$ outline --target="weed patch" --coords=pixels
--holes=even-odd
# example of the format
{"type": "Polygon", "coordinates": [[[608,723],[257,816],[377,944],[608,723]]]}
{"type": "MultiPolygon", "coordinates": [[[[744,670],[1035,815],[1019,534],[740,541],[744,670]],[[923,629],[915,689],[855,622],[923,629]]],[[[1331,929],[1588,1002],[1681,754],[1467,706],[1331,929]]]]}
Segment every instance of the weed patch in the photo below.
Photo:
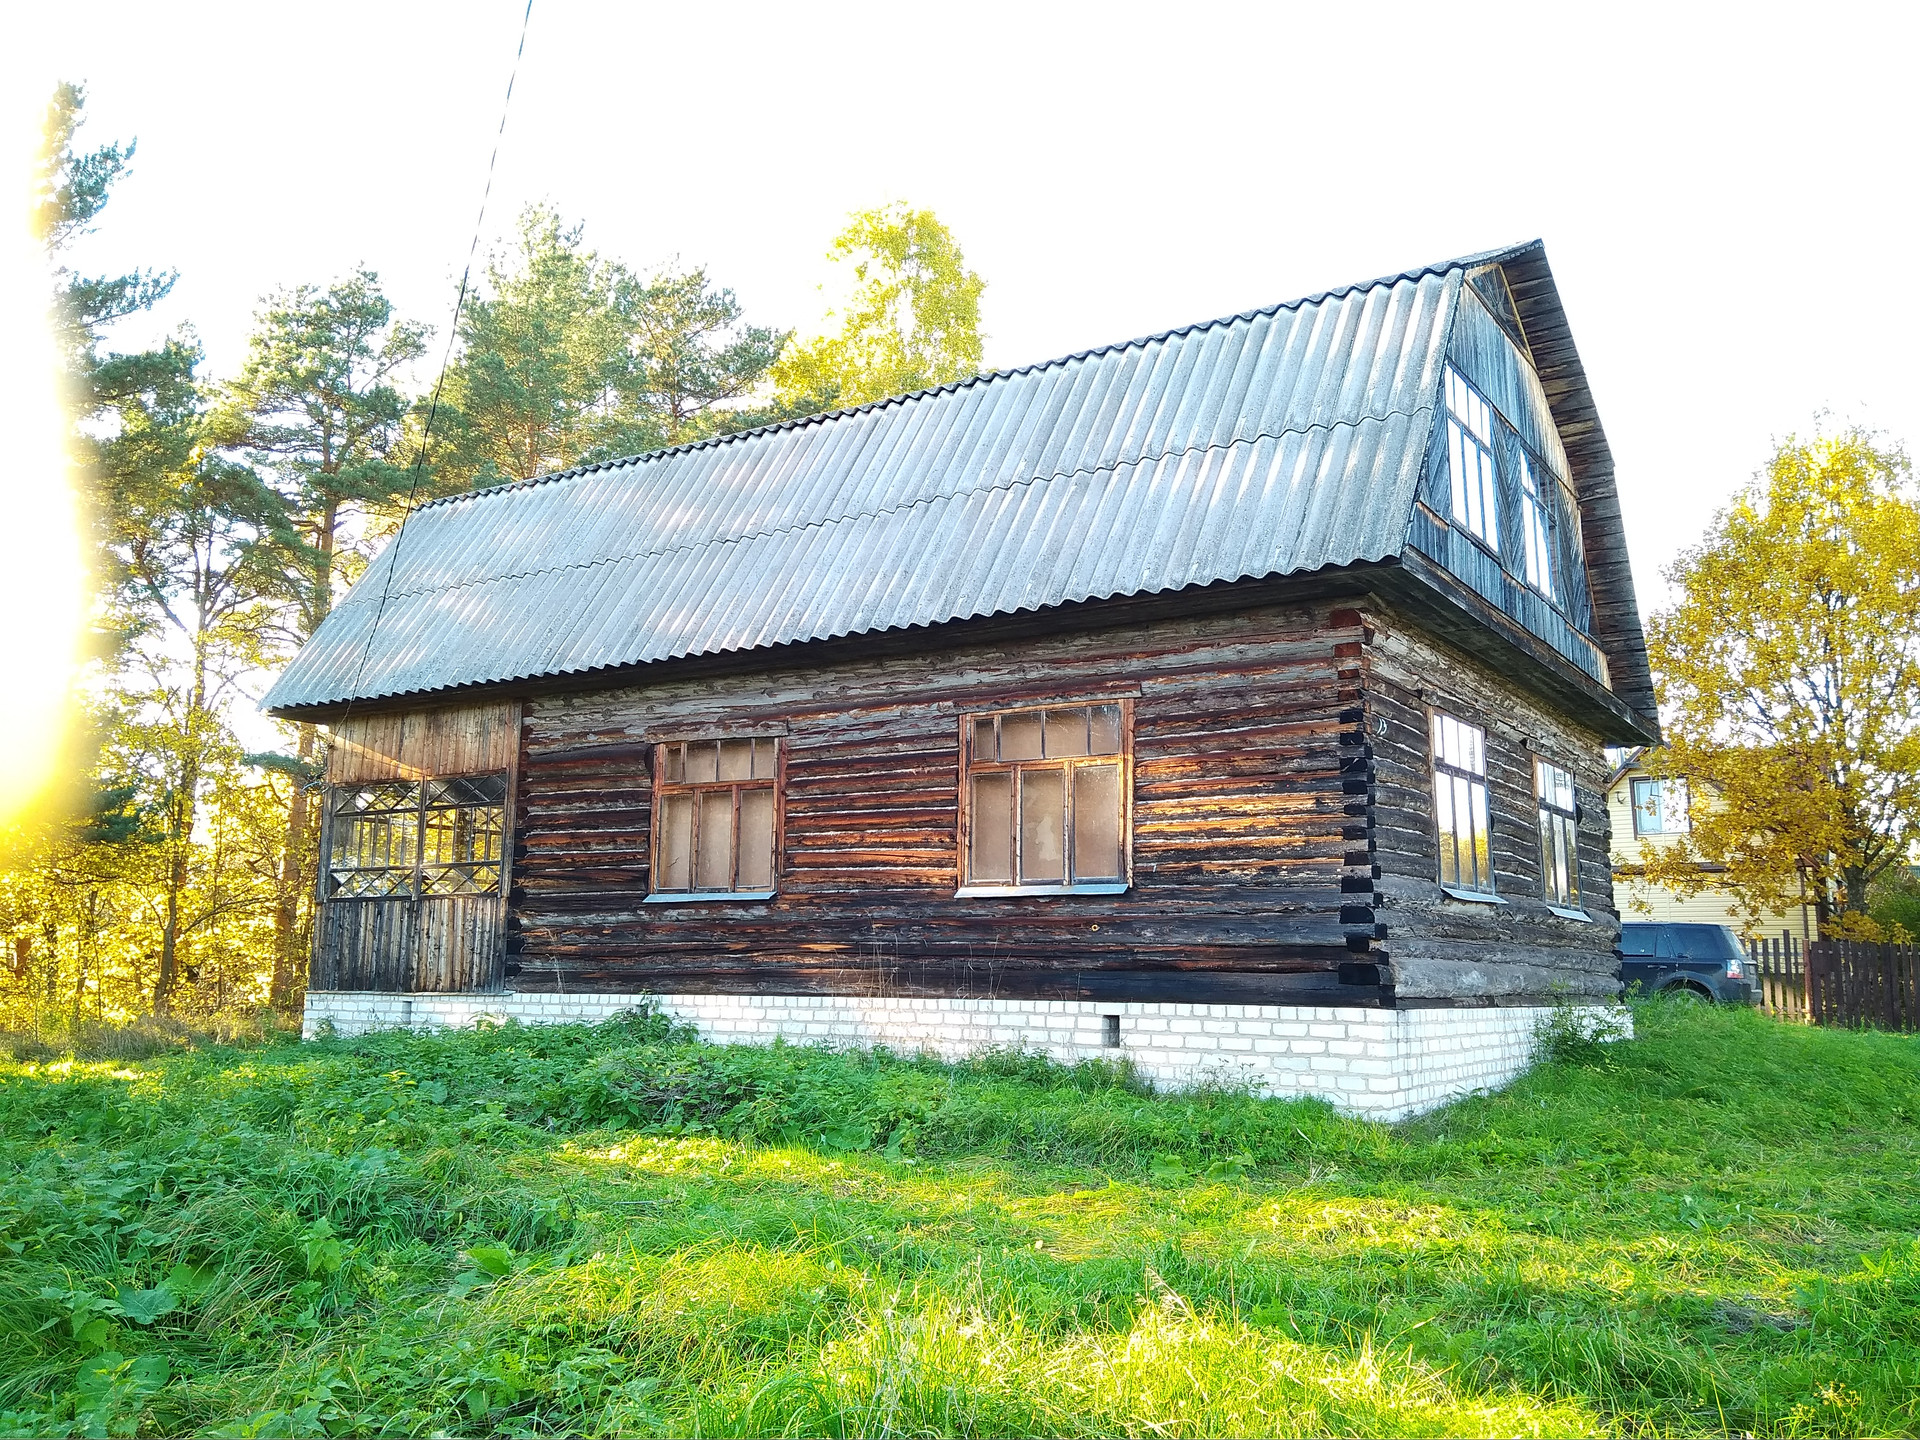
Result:
{"type": "Polygon", "coordinates": [[[1549,1032],[1548,1060],[1515,1086],[1392,1128],[1228,1091],[1156,1097],[1114,1064],[1065,1067],[1005,1053],[953,1065],[877,1052],[707,1047],[656,1015],[603,1025],[222,1045],[213,1037],[88,1060],[33,1051],[0,1066],[0,1431],[86,1434],[1334,1434],[1910,1434],[1920,1423],[1920,1048],[1910,1038],[1804,1030],[1743,1013],[1647,1005],[1629,1045],[1549,1032]]]}

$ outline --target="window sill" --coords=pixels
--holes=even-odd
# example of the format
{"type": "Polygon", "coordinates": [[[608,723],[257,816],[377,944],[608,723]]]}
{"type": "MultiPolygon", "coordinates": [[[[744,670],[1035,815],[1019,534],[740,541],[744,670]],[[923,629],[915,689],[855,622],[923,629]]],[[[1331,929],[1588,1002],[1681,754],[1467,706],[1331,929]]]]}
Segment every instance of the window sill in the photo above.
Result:
{"type": "Polygon", "coordinates": [[[1592,918],[1590,914],[1582,909],[1576,909],[1548,904],[1547,909],[1552,913],[1563,918],[1592,924],[1592,918]]]}
{"type": "Polygon", "coordinates": [[[1116,895],[1126,893],[1131,886],[1126,882],[1063,885],[963,886],[955,891],[956,898],[1085,895],[1116,895]]]}
{"type": "Polygon", "coordinates": [[[641,903],[647,905],[662,905],[704,903],[754,902],[770,900],[778,893],[773,890],[749,892],[680,892],[654,893],[644,897],[641,903]]]}
{"type": "Polygon", "coordinates": [[[1495,894],[1468,890],[1450,886],[1442,885],[1440,888],[1447,897],[1464,902],[1501,906],[1506,906],[1508,902],[1495,894]]]}

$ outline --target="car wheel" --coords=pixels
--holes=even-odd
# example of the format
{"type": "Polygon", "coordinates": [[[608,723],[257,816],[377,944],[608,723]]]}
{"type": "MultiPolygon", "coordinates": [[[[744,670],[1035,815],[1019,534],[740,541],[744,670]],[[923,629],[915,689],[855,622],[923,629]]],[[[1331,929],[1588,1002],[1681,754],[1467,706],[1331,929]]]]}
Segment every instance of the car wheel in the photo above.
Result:
{"type": "Polygon", "coordinates": [[[1663,997],[1677,1004],[1692,1007],[1712,1004],[1711,997],[1690,985],[1676,985],[1660,993],[1663,997]]]}

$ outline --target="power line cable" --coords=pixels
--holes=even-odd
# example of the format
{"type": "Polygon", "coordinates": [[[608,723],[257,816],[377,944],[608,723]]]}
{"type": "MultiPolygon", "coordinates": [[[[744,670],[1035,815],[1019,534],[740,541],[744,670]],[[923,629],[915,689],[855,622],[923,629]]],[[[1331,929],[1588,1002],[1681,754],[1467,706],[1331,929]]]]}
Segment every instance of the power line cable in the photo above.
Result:
{"type": "Polygon", "coordinates": [[[439,372],[433,389],[429,409],[414,462],[400,524],[388,551],[380,596],[340,721],[344,725],[358,696],[375,637],[389,599],[400,550],[414,505],[460,323],[470,288],[471,273],[483,227],[518,72],[523,56],[534,0],[527,0],[515,58],[511,69],[479,209],[439,372]]]}

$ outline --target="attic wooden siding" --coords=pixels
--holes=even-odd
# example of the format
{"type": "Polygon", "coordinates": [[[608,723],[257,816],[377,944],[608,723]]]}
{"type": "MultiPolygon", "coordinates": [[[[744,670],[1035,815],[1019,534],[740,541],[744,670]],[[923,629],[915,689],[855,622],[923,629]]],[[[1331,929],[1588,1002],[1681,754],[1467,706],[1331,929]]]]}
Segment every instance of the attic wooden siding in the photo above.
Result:
{"type": "Polygon", "coordinates": [[[1616,921],[1612,891],[1601,737],[1549,711],[1482,663],[1433,639],[1378,604],[1367,607],[1364,645],[1370,794],[1370,849],[1377,874],[1375,903],[1398,1003],[1501,1003],[1548,998],[1562,984],[1572,995],[1611,999],[1617,992],[1616,921]],[[1438,840],[1433,810],[1429,715],[1435,708],[1483,729],[1486,736],[1492,859],[1500,905],[1452,899],[1438,885],[1438,840]],[[1591,921],[1568,919],[1548,910],[1544,897],[1532,761],[1536,754],[1573,772],[1577,788],[1580,899],[1591,921]]]}
{"type": "Polygon", "coordinates": [[[506,702],[354,716],[329,727],[326,779],[334,784],[359,784],[388,779],[417,779],[506,772],[516,745],[514,706],[506,702]]]}
{"type": "Polygon", "coordinates": [[[1368,889],[1364,850],[1350,856],[1349,776],[1360,748],[1359,618],[1336,626],[1326,605],[1296,605],[879,660],[528,701],[522,733],[508,973],[516,987],[735,991],[1378,1003],[1369,914],[1342,912],[1348,885],[1368,889]],[[974,710],[1106,697],[1134,696],[1134,885],[1129,894],[958,898],[959,716],[974,710]],[[782,742],[784,823],[775,900],[647,906],[653,744],[668,737],[776,733],[782,742]]]}

